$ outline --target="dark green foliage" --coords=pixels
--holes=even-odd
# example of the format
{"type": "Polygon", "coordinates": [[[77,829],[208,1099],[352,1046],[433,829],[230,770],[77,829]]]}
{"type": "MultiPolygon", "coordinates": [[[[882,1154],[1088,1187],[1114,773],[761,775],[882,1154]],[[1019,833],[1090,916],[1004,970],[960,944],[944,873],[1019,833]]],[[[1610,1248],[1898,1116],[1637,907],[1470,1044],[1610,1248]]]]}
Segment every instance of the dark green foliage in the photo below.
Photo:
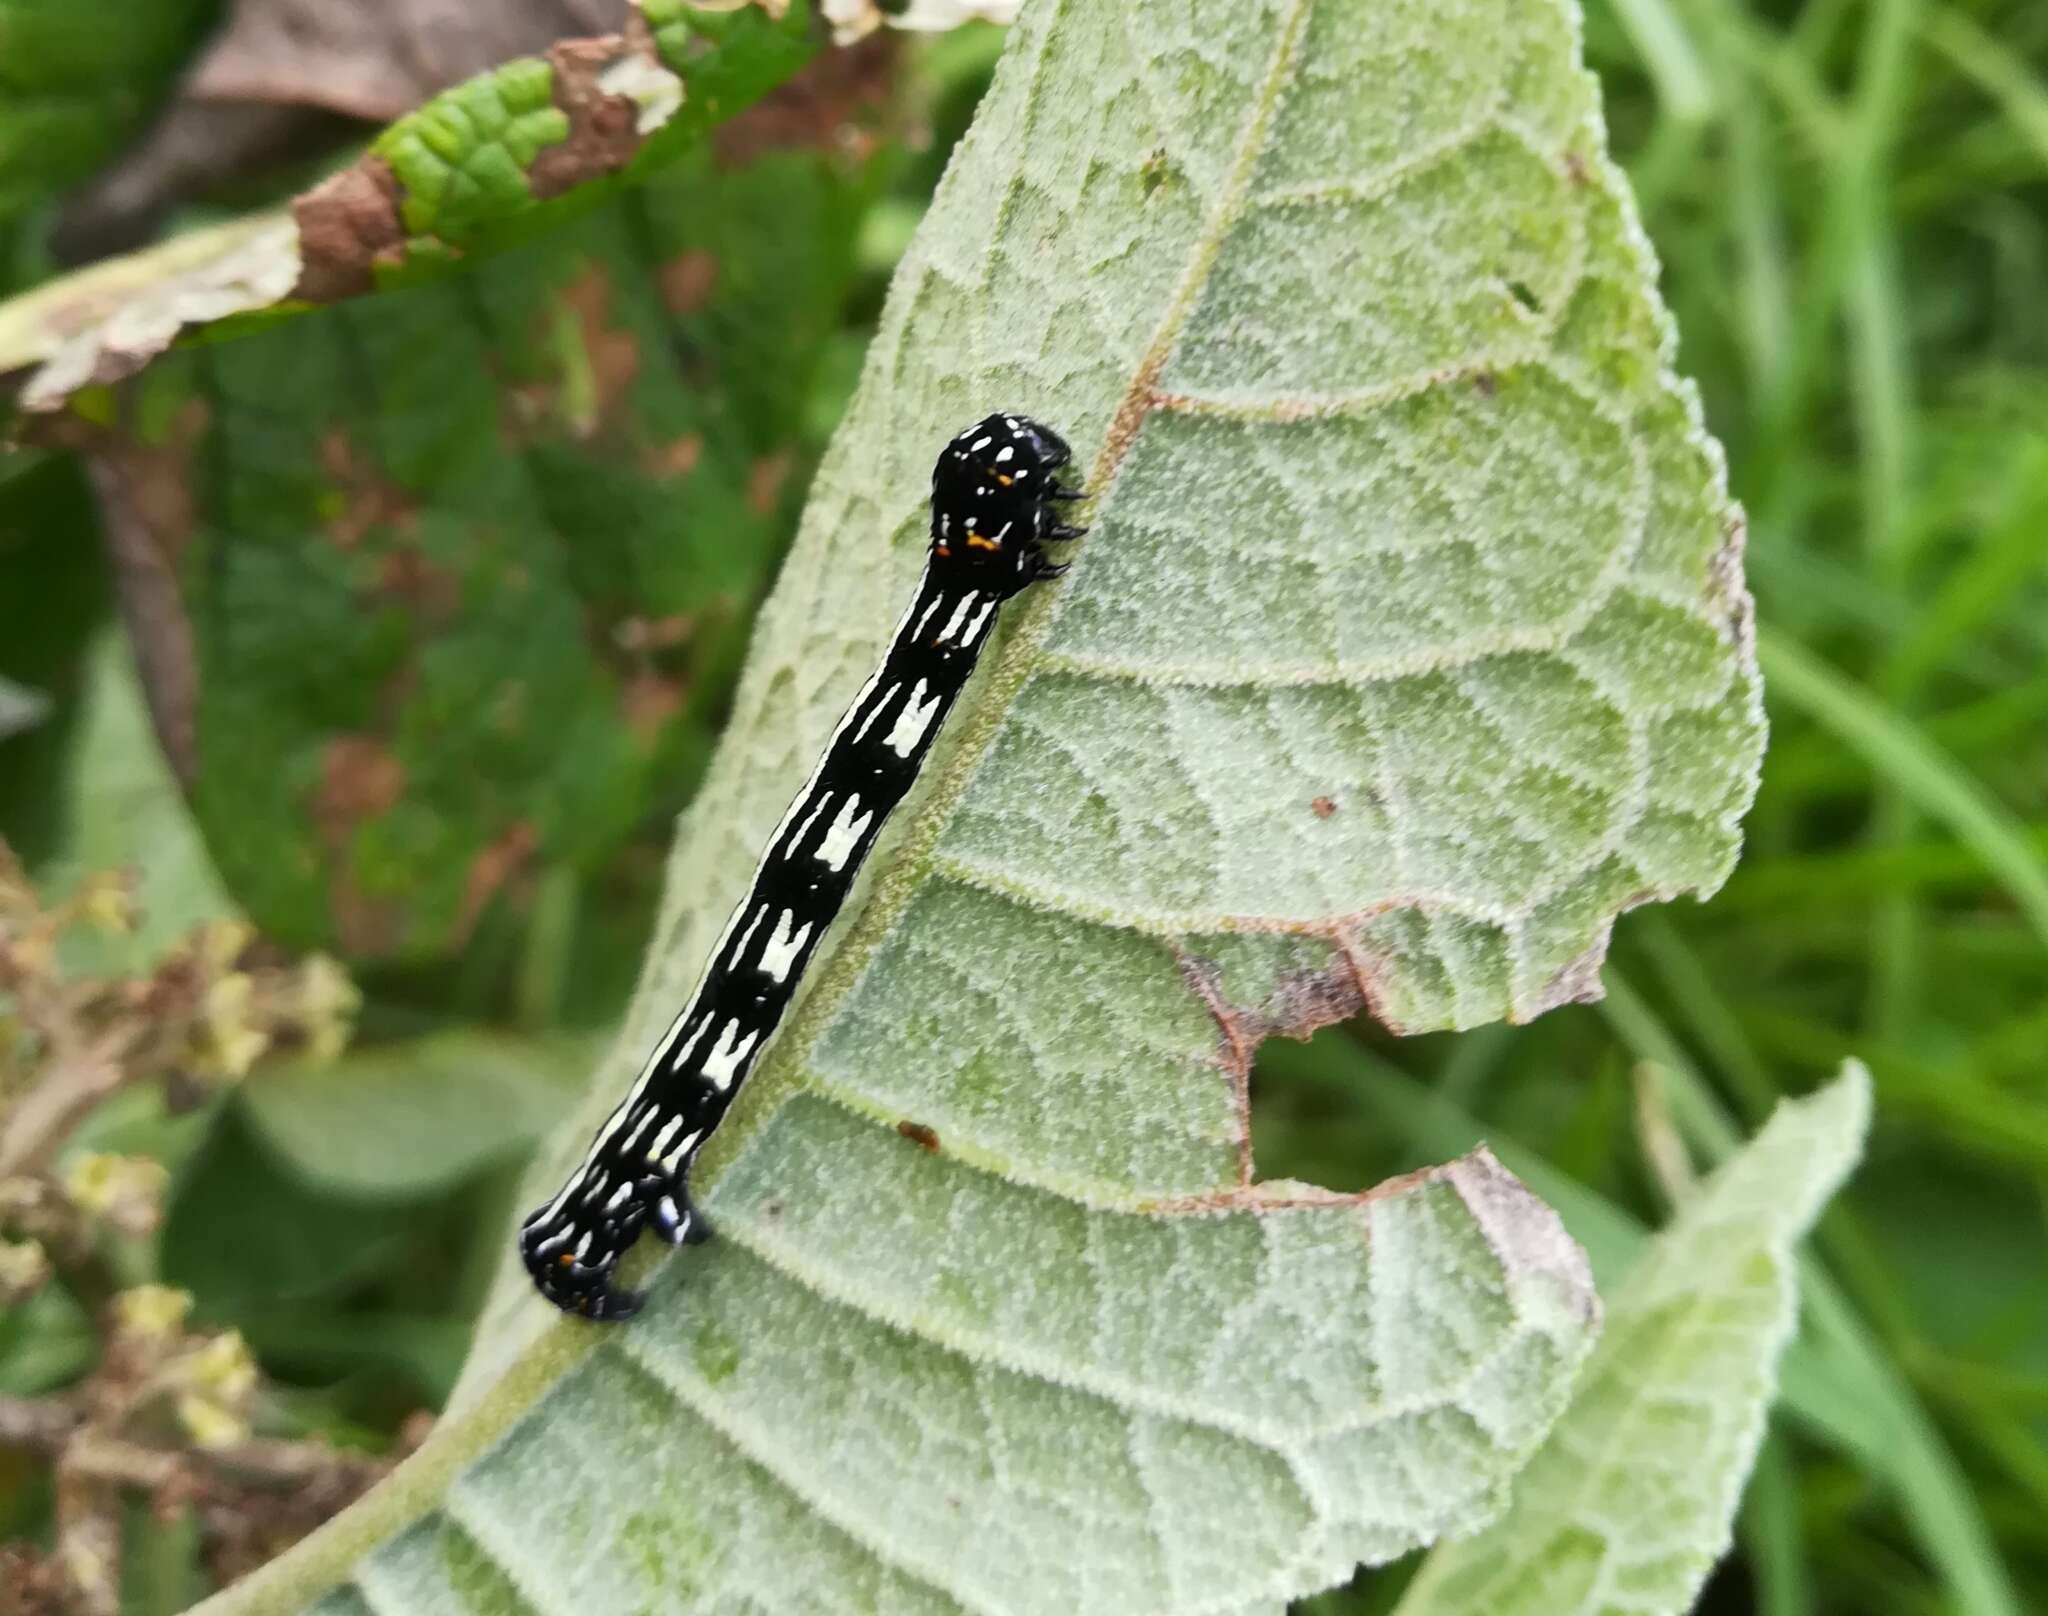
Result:
{"type": "MultiPolygon", "coordinates": [[[[0,238],[21,213],[88,175],[140,121],[216,13],[218,0],[116,0],[84,7],[65,0],[0,0],[0,238]]],[[[0,287],[5,285],[5,265],[0,263],[0,287]]]]}
{"type": "Polygon", "coordinates": [[[716,723],[750,610],[779,555],[817,446],[802,409],[845,292],[865,182],[832,160],[792,152],[729,171],[702,153],[556,236],[484,262],[475,273],[319,312],[240,340],[179,353],[146,377],[131,401],[131,438],[190,491],[194,526],[180,568],[200,674],[193,801],[227,885],[272,936],[365,959],[429,959],[459,946],[499,890],[547,867],[593,868],[636,828],[679,805],[716,723]]]}

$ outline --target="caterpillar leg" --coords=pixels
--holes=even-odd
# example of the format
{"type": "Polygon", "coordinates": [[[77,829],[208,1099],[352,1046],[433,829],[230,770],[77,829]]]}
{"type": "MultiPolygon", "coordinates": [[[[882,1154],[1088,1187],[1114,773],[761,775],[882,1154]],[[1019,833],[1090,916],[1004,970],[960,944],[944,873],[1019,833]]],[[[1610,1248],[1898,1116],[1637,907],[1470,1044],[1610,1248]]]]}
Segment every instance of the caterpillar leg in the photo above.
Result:
{"type": "Polygon", "coordinates": [[[658,1193],[651,1202],[650,1220],[656,1233],[671,1246],[700,1245],[711,1239],[711,1231],[702,1214],[690,1199],[687,1188],[687,1163],[685,1168],[661,1185],[658,1193]]]}
{"type": "Polygon", "coordinates": [[[594,1321],[615,1322],[631,1318],[641,1310],[645,1294],[616,1286],[611,1278],[630,1236],[620,1245],[610,1240],[579,1252],[580,1235],[572,1242],[566,1239],[573,1231],[535,1219],[523,1226],[518,1237],[522,1260],[538,1291],[557,1308],[594,1321]]]}

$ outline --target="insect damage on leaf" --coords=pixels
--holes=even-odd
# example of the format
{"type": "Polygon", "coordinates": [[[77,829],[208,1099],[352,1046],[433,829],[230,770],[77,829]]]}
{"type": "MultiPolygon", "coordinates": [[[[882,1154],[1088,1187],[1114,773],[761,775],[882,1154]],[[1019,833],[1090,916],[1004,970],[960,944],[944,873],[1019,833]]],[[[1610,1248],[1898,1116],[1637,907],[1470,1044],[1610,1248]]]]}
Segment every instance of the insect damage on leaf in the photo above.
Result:
{"type": "Polygon", "coordinates": [[[307,1551],[325,1575],[433,1599],[442,1535],[482,1542],[540,1611],[671,1598],[633,1543],[655,1528],[710,1547],[690,1600],[785,1608],[826,1587],[883,1610],[1179,1612],[1268,1608],[1486,1519],[1562,1407],[1597,1311],[1583,1259],[1550,1212],[1484,1156],[1353,1197],[1253,1183],[1238,1080],[1259,1035],[1314,1024],[1361,998],[1412,1030],[1531,1015],[1586,986],[1615,913],[1639,896],[1711,889],[1731,859],[1760,736],[1718,458],[1679,379],[1625,191],[1608,164],[1564,4],[1070,0],[1030,8],[896,278],[867,369],[760,626],[726,741],[670,867],[670,903],[633,1018],[572,1148],[588,1137],[705,964],[759,849],[877,656],[914,573],[931,443],[1000,396],[1098,449],[1082,480],[1104,496],[1068,582],[1018,606],[1015,627],[935,755],[874,882],[698,1165],[694,1185],[721,1237],[651,1284],[645,1315],[556,1374],[571,1324],[514,1360],[524,1322],[507,1312],[485,1361],[518,1363],[519,1408],[481,1401],[453,1488],[352,1528],[386,1547],[307,1551]],[[577,1511],[534,1497],[533,1474],[573,1477],[577,1511]],[[904,1148],[904,1118],[941,1136],[943,1152],[904,1148]],[[700,1514],[705,1475],[720,1477],[716,1525],[700,1514]]]}

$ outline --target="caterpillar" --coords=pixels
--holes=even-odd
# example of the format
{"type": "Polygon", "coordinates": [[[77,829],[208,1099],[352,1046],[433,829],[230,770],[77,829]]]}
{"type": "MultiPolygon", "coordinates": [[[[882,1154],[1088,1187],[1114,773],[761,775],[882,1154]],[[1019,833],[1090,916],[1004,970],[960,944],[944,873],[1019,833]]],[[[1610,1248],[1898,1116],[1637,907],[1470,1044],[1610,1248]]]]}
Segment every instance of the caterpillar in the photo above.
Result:
{"type": "Polygon", "coordinates": [[[880,665],[839,720],[812,774],[770,838],[746,894],[714,946],[697,986],[557,1194],[525,1219],[518,1236],[522,1259],[541,1295],[565,1311],[596,1321],[626,1320],[645,1298],[613,1283],[615,1266],[648,1225],[672,1245],[700,1243],[710,1232],[688,1194],[688,1171],[772,1036],[888,816],[913,785],[941,727],[966,683],[1003,604],[1035,582],[1067,570],[1046,558],[1045,545],[1078,537],[1083,530],[1059,521],[1058,506],[1086,496],[1057,481],[1072,452],[1056,432],[1021,415],[997,412],[961,432],[941,451],[932,474],[930,543],[922,578],[880,665]]]}

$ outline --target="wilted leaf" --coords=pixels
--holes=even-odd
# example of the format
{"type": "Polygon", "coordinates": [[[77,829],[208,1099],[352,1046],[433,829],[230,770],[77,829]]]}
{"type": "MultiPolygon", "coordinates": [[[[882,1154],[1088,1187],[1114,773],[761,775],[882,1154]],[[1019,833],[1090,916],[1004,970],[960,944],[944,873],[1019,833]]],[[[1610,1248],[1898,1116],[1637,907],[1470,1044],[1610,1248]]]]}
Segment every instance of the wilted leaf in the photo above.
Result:
{"type": "Polygon", "coordinates": [[[180,237],[131,258],[111,260],[0,306],[0,375],[32,367],[19,396],[28,410],[55,411],[87,384],[118,381],[138,372],[186,330],[242,317],[271,318],[392,283],[436,277],[464,256],[506,246],[591,208],[623,177],[652,173],[797,71],[817,47],[805,0],[769,14],[751,6],[738,15],[704,11],[687,0],[644,0],[644,24],[628,34],[561,41],[543,56],[516,58],[448,89],[387,127],[364,157],[293,201],[289,216],[260,216],[180,237]]]}
{"type": "Polygon", "coordinates": [[[1074,0],[1030,8],[910,256],[760,632],[727,744],[672,861],[671,905],[630,1030],[589,1106],[607,1108],[696,970],[778,814],[889,633],[921,560],[930,459],[950,431],[996,405],[1034,412],[1072,436],[1100,505],[1072,577],[1028,600],[940,748],[866,899],[699,1169],[716,1241],[661,1276],[646,1314],[619,1332],[560,1322],[518,1356],[544,1313],[511,1282],[442,1429],[391,1485],[216,1608],[563,1610],[1261,1611],[1485,1516],[1561,1405],[1591,1324],[1584,1262],[1549,1213],[1483,1155],[1358,1198],[1255,1183],[1244,1099],[1252,1046],[1372,1004],[1409,1028],[1529,1014],[1588,991],[1613,912],[1650,894],[1709,888],[1730,863],[1760,744],[1733,513],[1667,344],[1627,199],[1604,157],[1570,10],[1552,4],[1074,0]]]}
{"type": "Polygon", "coordinates": [[[1784,1103],[1754,1143],[1726,1164],[1652,1244],[1609,1304],[1607,1329],[1570,1408],[1520,1479],[1509,1512],[1483,1535],[1437,1549],[1405,1596],[1396,1616],[1481,1616],[1678,1616],[1690,1610],[1707,1573],[1728,1546],[1733,1515],[1757,1451],[1776,1384],[1776,1361],[1793,1331],[1796,1313],[1795,1246],[1860,1155],[1871,1104],[1869,1075],[1853,1064],[1829,1088],[1806,1100],[1784,1103]]]}
{"type": "Polygon", "coordinates": [[[38,367],[22,388],[20,402],[30,410],[50,409],[65,403],[80,387],[129,377],[170,346],[185,329],[272,307],[291,292],[301,273],[296,231],[290,220],[280,215],[257,215],[177,236],[143,252],[104,261],[0,305],[0,375],[29,365],[38,367]]]}

